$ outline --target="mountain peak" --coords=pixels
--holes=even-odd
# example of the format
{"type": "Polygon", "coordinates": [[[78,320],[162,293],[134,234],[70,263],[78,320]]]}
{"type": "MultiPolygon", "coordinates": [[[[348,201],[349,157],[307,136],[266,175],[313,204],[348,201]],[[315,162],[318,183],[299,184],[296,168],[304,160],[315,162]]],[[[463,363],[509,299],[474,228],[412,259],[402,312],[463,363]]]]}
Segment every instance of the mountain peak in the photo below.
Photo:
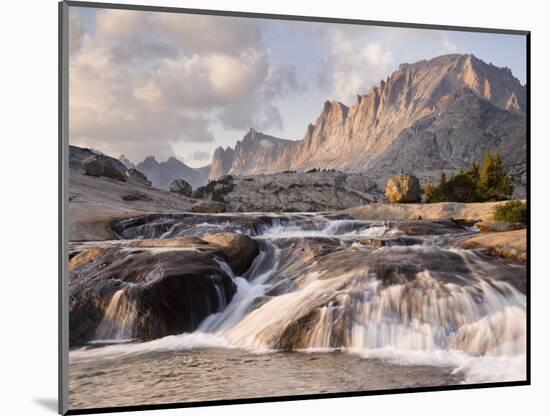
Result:
{"type": "Polygon", "coordinates": [[[150,155],[146,157],[142,163],[157,164],[158,164],[158,162],[155,157],[156,156],[150,155]]]}
{"type": "Polygon", "coordinates": [[[129,160],[125,155],[126,154],[121,154],[118,159],[119,161],[125,165],[127,169],[134,168],[136,168],[135,167],[134,163],[129,160]]]}
{"type": "Polygon", "coordinates": [[[185,164],[182,161],[177,158],[173,156],[171,156],[167,159],[166,163],[176,165],[185,164]]]}
{"type": "Polygon", "coordinates": [[[257,136],[262,134],[263,133],[259,133],[255,128],[251,127],[250,127],[247,133],[245,134],[244,139],[248,138],[251,139],[255,139],[257,136]]]}

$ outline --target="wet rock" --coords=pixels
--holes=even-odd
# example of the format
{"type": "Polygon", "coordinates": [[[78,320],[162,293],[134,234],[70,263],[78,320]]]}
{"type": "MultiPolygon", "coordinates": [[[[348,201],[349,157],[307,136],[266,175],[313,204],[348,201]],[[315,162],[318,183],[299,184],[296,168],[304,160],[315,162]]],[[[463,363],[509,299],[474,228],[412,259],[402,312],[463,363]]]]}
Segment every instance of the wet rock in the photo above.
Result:
{"type": "Polygon", "coordinates": [[[69,280],[69,328],[71,345],[80,344],[95,339],[125,339],[129,338],[150,339],[195,330],[205,317],[224,308],[234,295],[236,288],[230,277],[215,259],[228,261],[220,247],[198,240],[175,239],[171,240],[146,240],[130,243],[112,243],[101,246],[101,250],[89,246],[72,259],[69,280]]]}
{"type": "Polygon", "coordinates": [[[208,246],[208,242],[196,237],[180,237],[178,238],[172,238],[153,240],[138,240],[127,243],[130,247],[153,248],[197,248],[208,246]]]}
{"type": "Polygon", "coordinates": [[[184,180],[182,179],[177,179],[173,181],[172,181],[170,185],[169,186],[169,191],[186,197],[191,197],[192,195],[192,188],[190,184],[184,180]]]}
{"type": "Polygon", "coordinates": [[[408,235],[437,235],[457,233],[463,232],[466,230],[459,223],[453,220],[439,220],[435,221],[425,220],[417,220],[415,221],[402,221],[394,224],[393,227],[396,230],[408,235]]]}
{"type": "Polygon", "coordinates": [[[192,212],[203,213],[222,213],[226,211],[226,207],[224,203],[220,202],[212,201],[201,201],[192,205],[191,210],[192,212]]]}
{"type": "Polygon", "coordinates": [[[388,180],[385,191],[385,194],[390,203],[411,203],[420,202],[421,198],[421,191],[419,179],[413,175],[401,174],[393,177],[388,180]]]}
{"type": "Polygon", "coordinates": [[[523,262],[527,261],[527,244],[526,229],[520,230],[492,233],[488,233],[476,236],[463,240],[460,244],[463,248],[472,249],[484,249],[490,255],[499,257],[508,258],[523,262]]]}
{"type": "Polygon", "coordinates": [[[112,158],[102,155],[95,154],[82,161],[82,170],[85,175],[100,177],[105,177],[121,181],[126,181],[127,179],[125,167],[119,162],[112,158]]]}
{"type": "Polygon", "coordinates": [[[259,254],[259,250],[257,242],[253,239],[247,236],[242,234],[224,232],[204,236],[202,239],[221,248],[225,254],[234,273],[239,275],[245,272],[251,265],[255,257],[259,254]]]}
{"type": "Polygon", "coordinates": [[[128,179],[128,181],[139,184],[144,186],[148,186],[148,187],[152,185],[152,182],[148,180],[148,179],[145,174],[134,168],[131,168],[126,171],[126,175],[128,179]]]}
{"type": "Polygon", "coordinates": [[[375,247],[380,248],[378,247],[391,246],[408,246],[412,245],[421,244],[422,242],[421,240],[412,238],[392,238],[388,239],[380,238],[365,238],[360,240],[361,244],[375,247]]]}
{"type": "Polygon", "coordinates": [[[484,233],[487,232],[502,232],[518,230],[525,228],[525,225],[518,223],[510,223],[498,221],[486,221],[482,222],[478,222],[473,225],[478,228],[480,232],[484,233]]]}
{"type": "Polygon", "coordinates": [[[385,241],[382,239],[371,238],[367,238],[365,239],[361,239],[360,242],[362,245],[366,245],[370,246],[377,247],[377,248],[382,247],[385,245],[385,241]]]}
{"type": "Polygon", "coordinates": [[[69,265],[69,271],[70,271],[90,262],[92,262],[96,259],[106,254],[107,250],[101,247],[96,247],[98,248],[93,248],[79,252],[74,253],[70,258],[69,265]]]}

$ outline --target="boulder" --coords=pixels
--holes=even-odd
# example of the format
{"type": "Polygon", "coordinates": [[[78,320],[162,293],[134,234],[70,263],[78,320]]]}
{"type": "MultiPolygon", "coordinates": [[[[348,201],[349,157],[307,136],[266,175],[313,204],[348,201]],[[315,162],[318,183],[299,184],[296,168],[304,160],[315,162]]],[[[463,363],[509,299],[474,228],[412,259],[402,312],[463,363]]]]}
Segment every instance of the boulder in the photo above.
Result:
{"type": "Polygon", "coordinates": [[[230,302],[237,288],[229,275],[215,259],[229,260],[220,247],[197,239],[174,239],[169,240],[141,240],[130,244],[121,242],[104,244],[99,247],[84,246],[82,251],[72,259],[69,277],[69,336],[71,345],[83,344],[91,340],[124,339],[132,338],[149,339],[194,331],[205,317],[221,310],[230,302]]]}
{"type": "Polygon", "coordinates": [[[473,225],[478,228],[480,232],[484,233],[487,232],[502,232],[518,230],[525,228],[525,225],[518,223],[511,223],[499,221],[485,221],[481,222],[478,222],[473,225]]]}
{"type": "Polygon", "coordinates": [[[413,175],[405,174],[401,174],[393,177],[388,180],[385,190],[385,194],[389,202],[396,203],[411,203],[420,202],[421,198],[421,191],[419,179],[413,175]]]}
{"type": "Polygon", "coordinates": [[[192,188],[190,184],[184,180],[182,179],[177,179],[173,181],[172,181],[170,185],[169,186],[169,191],[186,197],[191,197],[192,195],[192,188]]]}
{"type": "Polygon", "coordinates": [[[212,201],[201,201],[192,205],[191,210],[192,212],[203,213],[222,213],[226,211],[226,207],[224,203],[220,202],[212,201]]]}
{"type": "Polygon", "coordinates": [[[147,179],[146,175],[134,168],[131,168],[126,171],[126,175],[128,179],[128,181],[150,187],[153,183],[147,179]]]}
{"type": "Polygon", "coordinates": [[[98,177],[105,177],[121,181],[127,181],[126,169],[119,166],[114,159],[103,155],[95,154],[83,160],[81,165],[83,173],[86,175],[98,177]]]}
{"type": "Polygon", "coordinates": [[[244,273],[251,265],[255,257],[259,254],[259,250],[257,242],[253,239],[243,234],[224,232],[222,233],[210,234],[203,237],[202,239],[221,248],[229,261],[231,267],[235,274],[240,275],[244,273]]]}

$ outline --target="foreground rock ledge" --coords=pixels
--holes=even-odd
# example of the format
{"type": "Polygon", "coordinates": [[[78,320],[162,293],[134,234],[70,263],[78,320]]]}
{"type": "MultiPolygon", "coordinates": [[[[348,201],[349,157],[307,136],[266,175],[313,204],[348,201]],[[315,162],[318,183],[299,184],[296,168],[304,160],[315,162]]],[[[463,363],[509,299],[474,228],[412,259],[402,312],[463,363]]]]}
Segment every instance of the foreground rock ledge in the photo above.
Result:
{"type": "Polygon", "coordinates": [[[345,214],[355,219],[366,220],[414,220],[421,219],[428,220],[451,219],[449,218],[476,221],[493,221],[494,217],[494,210],[496,206],[504,204],[509,201],[502,201],[498,202],[472,203],[447,202],[437,203],[395,204],[375,203],[348,209],[340,212],[341,214],[345,214]]]}
{"type": "Polygon", "coordinates": [[[488,233],[463,240],[460,245],[464,248],[469,249],[485,249],[488,254],[500,257],[507,258],[522,262],[526,262],[527,258],[526,244],[527,240],[526,235],[526,229],[521,230],[502,232],[488,233]]]}
{"type": "Polygon", "coordinates": [[[127,242],[106,242],[75,244],[71,245],[69,285],[69,325],[71,345],[82,344],[92,340],[104,340],[138,338],[151,339],[184,332],[194,331],[205,317],[221,310],[230,302],[236,290],[235,284],[219,262],[225,261],[239,273],[249,266],[258,252],[256,242],[248,237],[224,233],[220,235],[208,236],[212,242],[192,237],[158,240],[143,240],[127,242]]]}

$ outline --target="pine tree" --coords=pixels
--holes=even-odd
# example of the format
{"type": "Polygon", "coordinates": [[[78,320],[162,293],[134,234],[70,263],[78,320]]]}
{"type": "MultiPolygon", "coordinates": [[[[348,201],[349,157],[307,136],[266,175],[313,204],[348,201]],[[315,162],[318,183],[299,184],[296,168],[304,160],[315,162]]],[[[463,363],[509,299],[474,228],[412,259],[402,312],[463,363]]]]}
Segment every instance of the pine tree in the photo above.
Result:
{"type": "Polygon", "coordinates": [[[505,199],[513,193],[513,187],[511,177],[506,174],[503,167],[502,161],[498,153],[493,157],[487,149],[481,168],[479,170],[478,193],[483,200],[500,200],[505,199]]]}

